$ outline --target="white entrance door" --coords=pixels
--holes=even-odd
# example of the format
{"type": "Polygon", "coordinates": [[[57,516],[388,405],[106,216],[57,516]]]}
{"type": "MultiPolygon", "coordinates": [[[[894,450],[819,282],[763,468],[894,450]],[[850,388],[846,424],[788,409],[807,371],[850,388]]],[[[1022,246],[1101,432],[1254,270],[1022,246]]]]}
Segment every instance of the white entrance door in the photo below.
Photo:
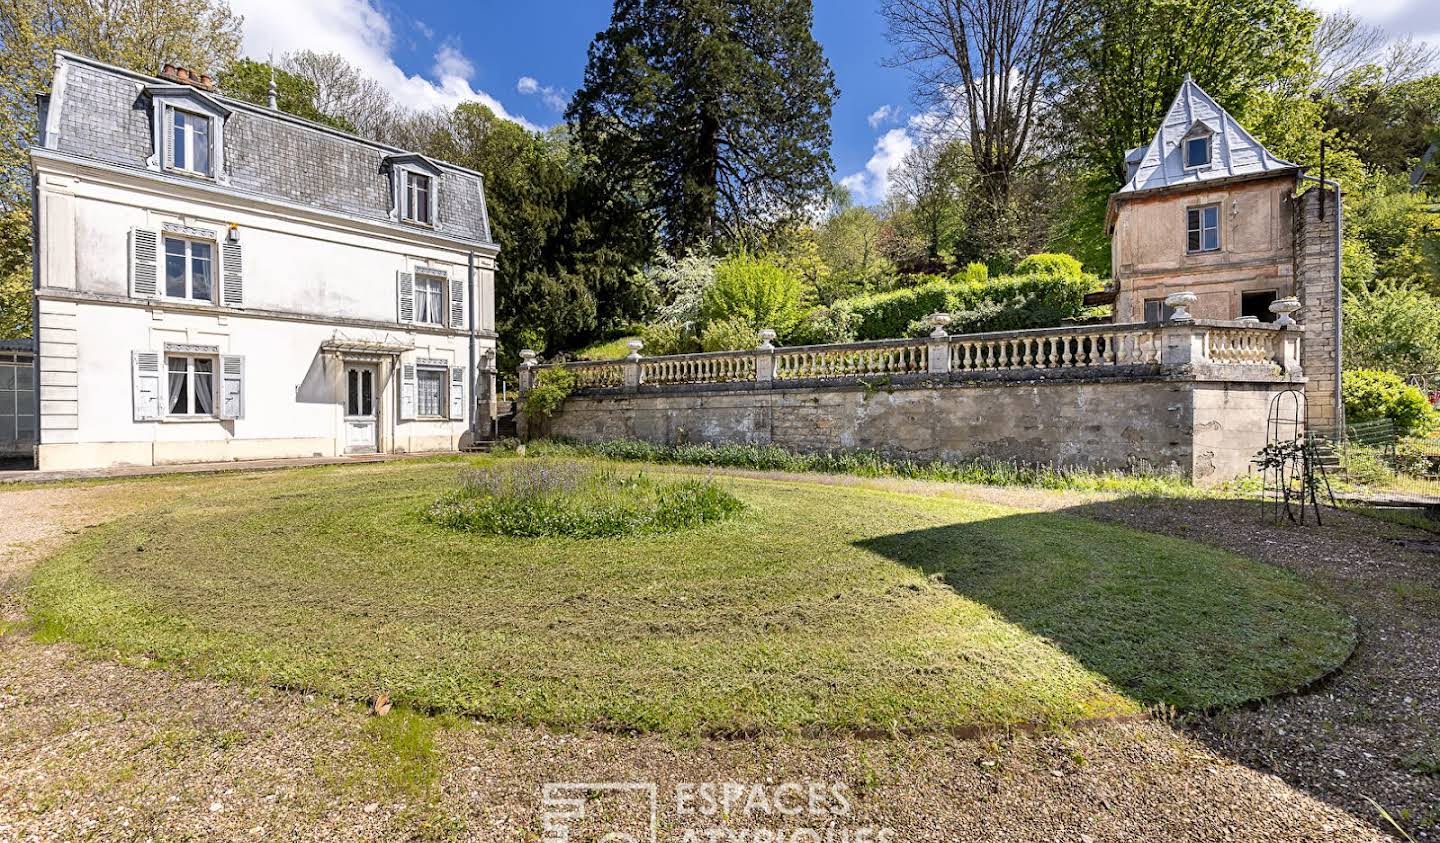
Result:
{"type": "Polygon", "coordinates": [[[378,450],[377,398],[378,374],[377,368],[372,365],[352,365],[346,365],[344,382],[345,396],[345,453],[372,453],[378,450]]]}

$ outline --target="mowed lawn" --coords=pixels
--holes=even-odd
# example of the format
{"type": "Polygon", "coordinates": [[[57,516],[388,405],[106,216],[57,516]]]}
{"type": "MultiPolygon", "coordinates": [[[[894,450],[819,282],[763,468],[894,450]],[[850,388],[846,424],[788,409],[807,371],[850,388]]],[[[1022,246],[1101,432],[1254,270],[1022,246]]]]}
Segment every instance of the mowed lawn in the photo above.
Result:
{"type": "Polygon", "coordinates": [[[1231,704],[1293,687],[1339,664],[1354,642],[1350,620],[1291,574],[1210,548],[1058,514],[1031,513],[952,497],[929,497],[800,482],[722,479],[748,508],[733,521],[668,535],[596,540],[500,539],[453,532],[423,521],[424,508],[455,485],[467,462],[454,459],[199,477],[143,512],[89,530],[34,572],[26,599],[40,635],[213,675],[364,699],[382,691],[417,709],[564,726],[714,735],[827,730],[918,731],[1029,722],[1051,724],[1135,712],[1159,702],[1192,708],[1231,704]]]}

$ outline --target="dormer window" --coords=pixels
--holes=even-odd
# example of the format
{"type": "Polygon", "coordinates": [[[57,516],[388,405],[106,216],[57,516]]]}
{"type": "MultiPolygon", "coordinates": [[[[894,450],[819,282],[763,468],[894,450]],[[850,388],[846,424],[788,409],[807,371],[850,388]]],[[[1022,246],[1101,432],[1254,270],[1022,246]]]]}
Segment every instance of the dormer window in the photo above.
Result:
{"type": "Polygon", "coordinates": [[[1183,166],[1187,169],[1208,168],[1212,161],[1212,143],[1214,135],[1213,131],[1203,122],[1197,122],[1184,137],[1182,141],[1183,166]]]}
{"type": "Polygon", "coordinates": [[[167,107],[171,129],[169,157],[170,168],[208,177],[212,175],[211,121],[208,117],[172,107],[167,107]]]}
{"type": "Polygon", "coordinates": [[[1211,139],[1208,135],[1187,139],[1185,149],[1186,167],[1192,168],[1209,165],[1211,158],[1211,139]]]}
{"type": "Polygon", "coordinates": [[[422,173],[407,171],[405,177],[404,217],[406,221],[428,225],[432,223],[431,208],[432,180],[430,176],[422,173]]]}
{"type": "Polygon", "coordinates": [[[149,168],[185,176],[212,179],[220,183],[227,183],[224,162],[224,124],[232,112],[219,101],[201,90],[185,85],[154,85],[145,86],[152,100],[153,155],[146,161],[149,168]]]}
{"type": "Polygon", "coordinates": [[[438,193],[443,187],[440,167],[433,161],[419,154],[405,153],[386,157],[381,173],[388,172],[391,182],[391,199],[390,216],[392,220],[419,226],[436,226],[438,221],[438,193]]]}

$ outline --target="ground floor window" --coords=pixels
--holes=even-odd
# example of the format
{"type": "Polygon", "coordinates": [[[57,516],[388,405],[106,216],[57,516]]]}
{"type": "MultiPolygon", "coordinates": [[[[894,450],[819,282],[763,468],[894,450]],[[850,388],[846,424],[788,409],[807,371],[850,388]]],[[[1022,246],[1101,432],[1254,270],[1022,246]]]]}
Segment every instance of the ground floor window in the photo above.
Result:
{"type": "Polygon", "coordinates": [[[29,360],[18,355],[0,355],[0,445],[10,442],[33,442],[35,438],[33,365],[29,360]]]}
{"type": "Polygon", "coordinates": [[[446,368],[418,367],[417,372],[417,398],[416,411],[419,416],[439,417],[444,414],[444,395],[446,376],[446,368]]]}
{"type": "Polygon", "coordinates": [[[1174,315],[1175,309],[1167,304],[1165,298],[1145,299],[1144,308],[1144,322],[1169,322],[1174,315]]]}
{"type": "Polygon", "coordinates": [[[168,414],[178,416],[214,416],[214,359],[209,357],[167,356],[169,406],[168,414]]]}
{"type": "Polygon", "coordinates": [[[1278,296],[1275,291],[1241,293],[1241,316],[1254,316],[1262,322],[1273,322],[1276,315],[1268,309],[1278,296]]]}

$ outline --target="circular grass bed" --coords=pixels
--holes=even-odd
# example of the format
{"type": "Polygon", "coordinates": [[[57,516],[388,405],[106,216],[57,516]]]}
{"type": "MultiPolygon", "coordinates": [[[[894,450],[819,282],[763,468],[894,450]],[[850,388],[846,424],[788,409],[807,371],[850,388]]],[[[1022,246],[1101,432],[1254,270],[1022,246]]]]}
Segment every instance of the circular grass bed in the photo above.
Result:
{"type": "Polygon", "coordinates": [[[441,526],[493,536],[571,538],[602,538],[670,532],[725,520],[741,511],[745,505],[712,479],[687,478],[659,480],[642,472],[622,472],[575,461],[509,460],[463,473],[456,489],[446,493],[426,510],[427,520],[441,526]]]}
{"type": "Polygon", "coordinates": [[[629,730],[713,734],[841,730],[926,731],[1029,722],[1047,724],[1137,713],[1153,702],[1189,708],[1230,705],[1295,687],[1337,666],[1353,645],[1351,621],[1295,577],[1272,567],[1202,546],[1061,514],[1036,513],[947,497],[928,497],[790,481],[726,479],[723,485],[746,505],[741,517],[670,533],[599,539],[502,538],[457,531],[427,521],[426,507],[454,488],[467,463],[449,461],[337,467],[195,479],[149,511],[91,529],[36,570],[26,599],[42,637],[74,640],[108,654],[143,655],[190,671],[364,699],[384,690],[400,703],[500,720],[629,730]]]}

